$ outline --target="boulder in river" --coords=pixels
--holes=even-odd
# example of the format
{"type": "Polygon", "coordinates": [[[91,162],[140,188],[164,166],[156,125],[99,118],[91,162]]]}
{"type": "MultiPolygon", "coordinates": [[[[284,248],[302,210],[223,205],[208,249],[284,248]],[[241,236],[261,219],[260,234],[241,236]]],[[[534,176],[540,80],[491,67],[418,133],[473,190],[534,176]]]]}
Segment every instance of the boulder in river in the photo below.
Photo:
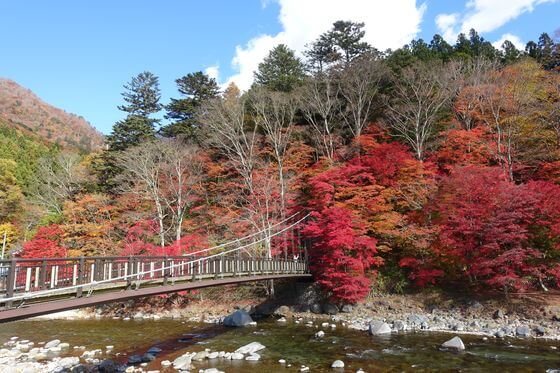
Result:
{"type": "Polygon", "coordinates": [[[266,348],[265,346],[258,342],[252,342],[248,344],[241,347],[236,350],[235,349],[235,353],[247,354],[251,354],[266,348]]]}
{"type": "Polygon", "coordinates": [[[322,312],[322,308],[320,304],[316,303],[313,303],[309,308],[310,312],[317,314],[320,314],[322,312]]]}
{"type": "Polygon", "coordinates": [[[143,360],[142,356],[138,355],[130,355],[128,359],[128,364],[132,365],[142,363],[143,361],[143,360]]]}
{"type": "Polygon", "coordinates": [[[52,341],[46,343],[44,346],[45,349],[49,349],[58,346],[61,342],[61,341],[57,339],[53,340],[50,340],[52,341]]]}
{"type": "Polygon", "coordinates": [[[408,328],[407,327],[406,323],[400,320],[396,320],[393,324],[393,329],[400,332],[400,331],[404,331],[408,328]]]}
{"type": "Polygon", "coordinates": [[[192,354],[188,353],[181,356],[180,356],[173,361],[173,367],[178,370],[186,370],[190,369],[191,365],[191,362],[192,354]]]}
{"type": "Polygon", "coordinates": [[[324,313],[328,315],[334,315],[338,314],[339,310],[337,306],[331,303],[325,303],[322,307],[323,314],[324,313]]]}
{"type": "Polygon", "coordinates": [[[345,365],[343,361],[339,360],[335,360],[331,365],[331,368],[344,368],[345,365]]]}
{"type": "Polygon", "coordinates": [[[390,334],[391,332],[391,328],[387,323],[380,321],[372,321],[369,326],[369,333],[372,335],[379,335],[390,334]]]}
{"type": "Polygon", "coordinates": [[[201,361],[205,360],[208,356],[208,351],[204,350],[199,352],[198,352],[192,357],[192,361],[201,361]]]}
{"type": "Polygon", "coordinates": [[[315,334],[315,338],[319,339],[324,337],[325,335],[324,331],[321,330],[316,333],[315,334]]]}
{"type": "Polygon", "coordinates": [[[253,321],[250,315],[244,310],[238,310],[223,319],[223,325],[233,327],[240,327],[249,325],[254,322],[253,321]]]}
{"type": "Polygon", "coordinates": [[[521,325],[516,328],[516,335],[522,337],[529,337],[531,333],[531,329],[526,325],[521,325]]]}
{"type": "Polygon", "coordinates": [[[410,315],[409,315],[407,319],[408,323],[412,325],[420,326],[422,323],[427,322],[427,318],[425,316],[414,314],[410,315]]]}
{"type": "Polygon", "coordinates": [[[457,336],[456,336],[451,339],[445,342],[440,346],[445,349],[449,349],[459,351],[465,350],[465,346],[462,340],[457,336]]]}

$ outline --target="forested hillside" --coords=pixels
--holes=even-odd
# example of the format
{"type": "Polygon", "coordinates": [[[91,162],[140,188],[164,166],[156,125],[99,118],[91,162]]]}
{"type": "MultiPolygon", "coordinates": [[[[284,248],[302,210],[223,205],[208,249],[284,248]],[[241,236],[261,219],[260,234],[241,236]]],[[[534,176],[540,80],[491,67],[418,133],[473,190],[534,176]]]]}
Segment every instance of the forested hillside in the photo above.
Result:
{"type": "Polygon", "coordinates": [[[83,118],[54,107],[44,102],[31,91],[8,79],[0,78],[0,118],[5,125],[18,129],[28,134],[34,134],[48,142],[66,147],[70,147],[89,151],[100,148],[103,144],[103,136],[97,131],[83,118]]]}
{"type": "MultiPolygon", "coordinates": [[[[430,285],[476,292],[492,290],[506,293],[560,286],[560,45],[545,33],[521,51],[507,40],[499,51],[473,30],[451,46],[438,34],[428,43],[418,39],[398,50],[379,51],[363,41],[363,24],[340,21],[311,43],[302,59],[284,45],[277,45],[259,66],[251,90],[242,92],[233,84],[222,91],[216,81],[199,71],[177,78],[178,95],[163,104],[157,75],[142,71],[123,87],[122,117],[107,138],[107,149],[83,157],[62,151],[39,159],[35,175],[38,183],[26,191],[22,203],[40,210],[32,239],[26,241],[24,217],[9,204],[2,218],[14,227],[13,242],[21,242],[20,256],[179,254],[249,232],[266,229],[298,210],[312,213],[300,234],[308,240],[311,269],[326,295],[338,303],[356,303],[373,289],[400,292],[430,285]]],[[[25,171],[14,171],[3,176],[25,189],[25,171]]]]}

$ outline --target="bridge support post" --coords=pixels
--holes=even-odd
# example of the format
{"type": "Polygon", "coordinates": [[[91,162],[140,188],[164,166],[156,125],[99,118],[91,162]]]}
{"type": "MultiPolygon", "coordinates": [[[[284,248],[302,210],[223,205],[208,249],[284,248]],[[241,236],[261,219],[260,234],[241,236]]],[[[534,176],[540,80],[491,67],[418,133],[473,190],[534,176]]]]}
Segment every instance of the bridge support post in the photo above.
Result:
{"type": "Polygon", "coordinates": [[[166,255],[163,261],[163,268],[165,268],[164,271],[163,285],[167,285],[168,283],[170,269],[166,267],[168,267],[168,259],[166,255]]]}
{"type": "Polygon", "coordinates": [[[46,284],[47,274],[47,264],[46,260],[43,260],[41,266],[40,275],[39,286],[42,290],[47,288],[46,284]]]}
{"type": "Polygon", "coordinates": [[[132,276],[133,272],[134,260],[133,256],[129,256],[128,263],[126,267],[125,268],[125,276],[127,276],[126,280],[127,282],[127,289],[131,289],[132,285],[132,276]]]}
{"type": "MultiPolygon", "coordinates": [[[[79,261],[78,272],[78,276],[77,280],[78,284],[82,284],[86,281],[84,281],[85,275],[85,259],[84,257],[80,257],[79,261]]],[[[82,297],[83,293],[83,287],[79,287],[76,292],[76,296],[78,297],[82,297]]]]}
{"type": "MultiPolygon", "coordinates": [[[[6,297],[9,298],[13,297],[15,291],[16,279],[17,263],[16,259],[12,259],[10,263],[10,267],[9,269],[6,287],[6,297]]],[[[13,303],[12,301],[6,303],[6,308],[11,308],[13,303]]]]}

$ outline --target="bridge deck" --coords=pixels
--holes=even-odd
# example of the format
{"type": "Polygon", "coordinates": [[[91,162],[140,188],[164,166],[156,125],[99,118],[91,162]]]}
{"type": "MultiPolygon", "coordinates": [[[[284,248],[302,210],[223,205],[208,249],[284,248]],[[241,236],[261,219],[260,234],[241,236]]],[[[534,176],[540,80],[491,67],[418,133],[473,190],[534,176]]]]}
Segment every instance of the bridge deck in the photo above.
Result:
{"type": "Polygon", "coordinates": [[[296,261],[285,258],[248,258],[212,255],[205,257],[180,256],[176,257],[109,257],[34,259],[16,259],[9,261],[0,262],[0,266],[8,269],[6,275],[0,281],[0,322],[12,321],[50,313],[122,300],[207,287],[255,281],[294,278],[309,278],[307,263],[303,261],[296,261]]]}
{"type": "Polygon", "coordinates": [[[250,276],[233,276],[217,279],[204,279],[197,281],[177,282],[174,284],[147,287],[136,290],[125,290],[95,293],[90,296],[25,305],[23,307],[10,309],[0,312],[0,322],[14,321],[36,316],[73,309],[103,304],[118,301],[123,301],[136,298],[203,288],[216,286],[268,280],[293,279],[300,279],[311,278],[311,275],[303,273],[297,274],[273,274],[250,276]]]}

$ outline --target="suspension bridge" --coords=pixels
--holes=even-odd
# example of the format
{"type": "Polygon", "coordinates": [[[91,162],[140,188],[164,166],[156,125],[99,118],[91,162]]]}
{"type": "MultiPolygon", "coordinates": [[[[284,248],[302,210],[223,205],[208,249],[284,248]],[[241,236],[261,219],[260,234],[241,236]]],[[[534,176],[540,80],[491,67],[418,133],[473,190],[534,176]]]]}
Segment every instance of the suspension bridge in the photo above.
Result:
{"type": "Polygon", "coordinates": [[[210,287],[269,280],[310,278],[307,261],[307,253],[305,245],[299,237],[299,226],[309,216],[297,213],[282,221],[257,232],[216,246],[179,256],[119,256],[28,259],[18,258],[0,262],[0,323],[74,309],[137,298],[210,287]]]}

